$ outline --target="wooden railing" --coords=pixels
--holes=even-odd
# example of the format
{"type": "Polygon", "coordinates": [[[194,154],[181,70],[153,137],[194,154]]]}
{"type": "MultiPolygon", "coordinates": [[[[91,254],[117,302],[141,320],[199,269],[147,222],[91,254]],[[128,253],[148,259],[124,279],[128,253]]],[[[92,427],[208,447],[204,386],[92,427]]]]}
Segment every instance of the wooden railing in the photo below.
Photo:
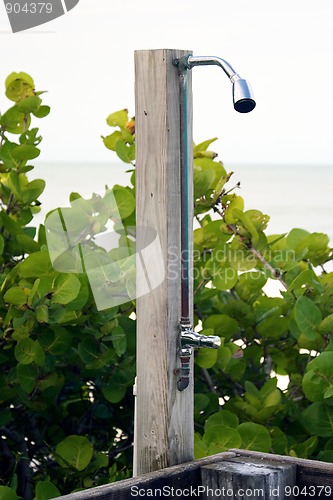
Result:
{"type": "Polygon", "coordinates": [[[185,499],[193,498],[203,500],[227,499],[252,500],[274,500],[333,499],[333,464],[278,455],[234,449],[227,452],[153,472],[137,477],[63,496],[57,500],[120,500],[172,498],[185,499]]]}

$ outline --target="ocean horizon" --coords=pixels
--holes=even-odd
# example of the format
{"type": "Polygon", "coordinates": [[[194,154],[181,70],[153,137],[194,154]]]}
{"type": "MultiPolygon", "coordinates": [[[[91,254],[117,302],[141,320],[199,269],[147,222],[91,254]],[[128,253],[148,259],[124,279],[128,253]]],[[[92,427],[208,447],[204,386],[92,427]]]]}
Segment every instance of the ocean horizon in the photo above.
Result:
{"type": "MultiPolygon", "coordinates": [[[[294,227],[302,228],[310,232],[324,232],[333,242],[333,225],[332,221],[333,205],[332,189],[333,185],[333,165],[327,165],[249,164],[223,164],[228,172],[234,172],[229,183],[230,188],[240,182],[240,188],[235,191],[245,199],[245,209],[257,209],[270,216],[270,220],[267,230],[267,234],[277,234],[289,232],[294,227]]],[[[70,162],[55,163],[39,161],[28,178],[43,178],[46,182],[46,188],[40,199],[42,203],[41,212],[35,216],[34,222],[38,224],[43,222],[47,213],[51,210],[69,205],[69,194],[74,191],[88,198],[94,193],[103,193],[106,185],[110,188],[116,184],[125,185],[130,185],[130,173],[125,172],[133,167],[129,164],[116,163],[70,162]]]]}

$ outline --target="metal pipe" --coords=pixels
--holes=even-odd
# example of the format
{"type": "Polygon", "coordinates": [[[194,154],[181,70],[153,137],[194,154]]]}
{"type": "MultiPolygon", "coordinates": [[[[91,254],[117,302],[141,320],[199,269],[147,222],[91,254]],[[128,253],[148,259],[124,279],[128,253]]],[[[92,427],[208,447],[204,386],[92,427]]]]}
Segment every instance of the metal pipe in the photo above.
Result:
{"type": "Polygon", "coordinates": [[[181,202],[181,295],[181,322],[190,323],[190,271],[189,267],[190,251],[190,231],[192,231],[192,225],[189,224],[189,207],[192,202],[189,198],[189,172],[193,167],[193,159],[189,157],[188,130],[188,72],[186,68],[179,68],[180,90],[180,180],[181,202]]]}
{"type": "Polygon", "coordinates": [[[184,70],[189,70],[196,66],[215,65],[219,66],[223,70],[230,80],[232,84],[233,100],[235,110],[241,113],[247,113],[251,111],[255,108],[256,104],[251,86],[249,84],[246,80],[241,78],[240,76],[228,62],[221,58],[214,56],[195,56],[189,55],[182,58],[178,61],[178,67],[184,70]]]}
{"type": "Polygon", "coordinates": [[[195,66],[214,65],[221,67],[232,83],[234,106],[237,112],[245,113],[253,110],[256,105],[251,87],[246,81],[239,76],[228,62],[221,58],[214,56],[194,56],[190,54],[182,58],[174,60],[173,64],[178,67],[180,86],[180,176],[181,202],[181,323],[187,326],[190,322],[190,272],[189,268],[190,256],[190,231],[192,231],[192,226],[189,222],[189,204],[193,202],[189,197],[189,172],[193,167],[193,159],[189,157],[188,130],[188,71],[195,66]]]}
{"type": "Polygon", "coordinates": [[[223,59],[215,56],[191,56],[191,55],[187,57],[187,65],[188,69],[193,69],[191,68],[195,66],[212,65],[217,65],[221,67],[226,74],[230,79],[238,75],[229,63],[223,59]]]}

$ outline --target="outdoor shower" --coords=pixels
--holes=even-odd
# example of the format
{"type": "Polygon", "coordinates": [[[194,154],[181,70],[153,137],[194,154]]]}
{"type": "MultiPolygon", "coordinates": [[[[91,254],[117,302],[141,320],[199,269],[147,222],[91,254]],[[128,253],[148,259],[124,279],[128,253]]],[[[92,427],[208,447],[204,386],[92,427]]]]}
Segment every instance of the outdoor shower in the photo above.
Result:
{"type": "Polygon", "coordinates": [[[236,73],[230,64],[222,58],[211,56],[203,56],[197,57],[190,55],[177,59],[172,62],[178,68],[180,89],[180,180],[181,202],[181,307],[179,355],[181,364],[180,374],[177,384],[178,390],[182,391],[188,386],[190,378],[190,362],[193,348],[207,347],[217,349],[221,345],[220,337],[201,335],[193,330],[190,318],[190,251],[190,233],[193,229],[189,222],[190,205],[194,201],[190,199],[189,178],[189,173],[193,163],[193,159],[189,153],[189,145],[188,132],[189,122],[188,99],[188,71],[195,66],[216,65],[222,68],[232,83],[232,89],[234,109],[241,113],[247,113],[253,110],[256,105],[250,85],[236,73]]]}

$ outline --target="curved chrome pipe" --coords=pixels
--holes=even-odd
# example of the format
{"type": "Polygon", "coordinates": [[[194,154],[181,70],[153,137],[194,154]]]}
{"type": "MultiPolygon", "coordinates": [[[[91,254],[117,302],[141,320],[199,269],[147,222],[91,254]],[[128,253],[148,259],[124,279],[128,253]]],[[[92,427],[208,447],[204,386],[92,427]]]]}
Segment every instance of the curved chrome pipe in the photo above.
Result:
{"type": "Polygon", "coordinates": [[[255,108],[256,104],[251,86],[246,80],[241,78],[240,76],[226,60],[215,56],[195,56],[189,55],[177,61],[177,64],[180,69],[191,70],[194,66],[217,65],[222,69],[231,81],[233,88],[232,88],[234,108],[237,112],[244,113],[250,112],[255,108]]]}
{"type": "Polygon", "coordinates": [[[230,79],[235,75],[239,76],[238,75],[229,63],[223,59],[215,56],[193,56],[189,55],[187,59],[187,68],[190,69],[195,66],[212,65],[216,65],[221,67],[226,74],[230,79]]]}

